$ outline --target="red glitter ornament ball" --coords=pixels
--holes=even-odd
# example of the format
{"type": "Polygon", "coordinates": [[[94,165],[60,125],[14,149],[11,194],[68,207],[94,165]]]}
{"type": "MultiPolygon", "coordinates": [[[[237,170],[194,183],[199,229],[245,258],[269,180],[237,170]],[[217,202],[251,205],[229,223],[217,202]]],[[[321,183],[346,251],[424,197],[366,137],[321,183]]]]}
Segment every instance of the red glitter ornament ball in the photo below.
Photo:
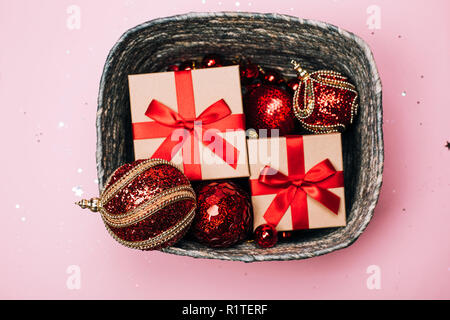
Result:
{"type": "Polygon", "coordinates": [[[172,65],[170,65],[168,66],[166,71],[179,71],[179,66],[174,64],[172,65]]]}
{"type": "Polygon", "coordinates": [[[191,230],[198,241],[212,247],[228,247],[246,238],[251,229],[252,217],[251,206],[248,197],[244,191],[234,183],[225,181],[223,182],[214,182],[201,186],[197,192],[197,210],[191,230]]]}
{"type": "Polygon", "coordinates": [[[293,109],[296,116],[300,121],[305,129],[315,133],[326,133],[343,131],[352,123],[358,107],[357,102],[358,94],[354,85],[349,82],[347,78],[338,72],[326,70],[317,71],[309,74],[294,62],[295,68],[299,73],[300,83],[294,94],[293,103],[293,109]]]}
{"type": "Polygon", "coordinates": [[[180,64],[178,68],[179,71],[188,70],[192,70],[196,69],[196,65],[195,61],[189,60],[181,63],[180,64]]]}
{"type": "Polygon", "coordinates": [[[247,128],[252,128],[257,130],[262,129],[268,129],[268,135],[270,135],[270,129],[279,129],[279,135],[282,136],[292,133],[295,128],[295,116],[292,110],[292,96],[285,90],[273,85],[261,84],[263,85],[251,85],[247,87],[247,91],[244,96],[244,109],[246,114],[247,124],[247,128]]]}
{"type": "Polygon", "coordinates": [[[274,85],[283,83],[284,80],[283,79],[277,71],[273,70],[265,70],[263,75],[263,79],[265,83],[271,84],[275,84],[274,85]]]}
{"type": "Polygon", "coordinates": [[[93,199],[78,204],[83,208],[88,207],[93,211],[100,211],[107,229],[114,239],[125,246],[137,249],[148,250],[159,249],[174,244],[186,233],[195,215],[195,193],[185,175],[177,168],[168,161],[158,159],[138,160],[121,166],[110,177],[99,199],[93,199]]]}
{"type": "Polygon", "coordinates": [[[277,242],[277,232],[275,228],[271,225],[269,224],[265,224],[258,226],[255,230],[254,235],[255,233],[255,241],[258,246],[262,248],[269,248],[274,246],[277,242]]]}
{"type": "Polygon", "coordinates": [[[201,66],[204,68],[218,67],[222,66],[222,60],[220,56],[216,54],[207,54],[203,59],[201,63],[201,66]]]}
{"type": "Polygon", "coordinates": [[[258,77],[260,73],[259,69],[257,65],[252,63],[247,63],[245,64],[240,66],[240,72],[241,80],[242,80],[246,83],[248,83],[254,80],[258,77]]]}

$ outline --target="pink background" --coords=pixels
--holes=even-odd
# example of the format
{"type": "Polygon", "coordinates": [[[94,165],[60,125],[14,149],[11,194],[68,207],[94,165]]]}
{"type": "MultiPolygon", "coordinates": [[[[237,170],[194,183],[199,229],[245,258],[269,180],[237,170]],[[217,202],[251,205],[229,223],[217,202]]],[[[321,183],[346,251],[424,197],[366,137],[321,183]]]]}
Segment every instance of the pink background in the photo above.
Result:
{"type": "Polygon", "coordinates": [[[450,298],[450,247],[449,242],[450,204],[450,151],[444,146],[450,138],[449,84],[450,18],[450,1],[343,1],[220,1],[215,0],[177,1],[106,1],[70,0],[12,1],[0,0],[0,99],[2,107],[2,181],[0,185],[2,207],[0,285],[0,298],[55,298],[60,299],[103,298],[193,299],[202,298],[272,299],[347,298],[450,298]],[[100,218],[72,205],[79,198],[97,195],[95,156],[96,131],[95,126],[96,104],[99,81],[107,54],[120,35],[129,28],[150,19],[193,11],[216,11],[233,10],[281,13],[329,22],[359,35],[370,44],[383,82],[385,153],[384,185],[373,220],[358,241],[350,247],[324,256],[302,261],[253,263],[202,260],[154,252],[138,252],[119,246],[107,234],[100,218]],[[67,6],[75,4],[81,8],[81,30],[71,30],[66,26],[67,6]],[[371,30],[366,23],[369,16],[365,10],[373,3],[381,8],[381,29],[371,30]],[[366,284],[370,264],[381,269],[381,289],[369,290],[366,284]],[[71,291],[66,284],[69,275],[66,269],[72,265],[80,266],[81,288],[71,291]]]}

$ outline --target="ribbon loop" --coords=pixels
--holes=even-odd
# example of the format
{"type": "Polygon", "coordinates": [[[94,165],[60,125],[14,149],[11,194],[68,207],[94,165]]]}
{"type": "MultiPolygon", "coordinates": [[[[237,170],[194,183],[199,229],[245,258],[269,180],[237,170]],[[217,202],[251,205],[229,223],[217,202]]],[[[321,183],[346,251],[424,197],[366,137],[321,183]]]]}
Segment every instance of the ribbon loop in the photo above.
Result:
{"type": "Polygon", "coordinates": [[[231,115],[231,111],[229,107],[223,99],[217,101],[206,109],[196,118],[186,118],[173,110],[161,102],[155,99],[153,99],[150,103],[145,113],[146,116],[162,125],[175,128],[183,127],[189,130],[193,130],[194,125],[211,124],[223,119],[231,115]]]}

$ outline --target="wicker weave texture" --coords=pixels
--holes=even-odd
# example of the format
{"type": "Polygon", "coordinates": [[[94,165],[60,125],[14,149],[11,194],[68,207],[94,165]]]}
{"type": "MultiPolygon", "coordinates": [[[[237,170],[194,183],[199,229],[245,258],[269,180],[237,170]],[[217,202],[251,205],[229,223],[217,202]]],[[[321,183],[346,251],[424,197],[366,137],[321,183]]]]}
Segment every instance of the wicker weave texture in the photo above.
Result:
{"type": "Polygon", "coordinates": [[[112,48],[106,61],[100,85],[97,118],[97,167],[100,190],[108,177],[118,166],[134,160],[127,75],[164,71],[169,64],[186,59],[198,59],[208,53],[219,53],[227,57],[244,56],[266,68],[274,68],[286,76],[296,76],[290,65],[291,58],[299,61],[306,70],[331,69],[347,75],[356,86],[359,93],[359,112],[355,123],[343,136],[343,150],[347,213],[347,226],[342,228],[307,230],[298,233],[291,241],[280,243],[271,249],[259,249],[250,241],[225,249],[212,249],[186,238],[173,246],[162,250],[166,252],[200,258],[210,258],[251,262],[255,261],[303,259],[331,252],[348,246],[355,241],[364,230],[372,217],[382,182],[383,160],[382,109],[381,100],[381,83],[371,51],[363,40],[351,33],[325,23],[276,14],[230,13],[193,13],[149,21],[127,31],[112,48]]]}

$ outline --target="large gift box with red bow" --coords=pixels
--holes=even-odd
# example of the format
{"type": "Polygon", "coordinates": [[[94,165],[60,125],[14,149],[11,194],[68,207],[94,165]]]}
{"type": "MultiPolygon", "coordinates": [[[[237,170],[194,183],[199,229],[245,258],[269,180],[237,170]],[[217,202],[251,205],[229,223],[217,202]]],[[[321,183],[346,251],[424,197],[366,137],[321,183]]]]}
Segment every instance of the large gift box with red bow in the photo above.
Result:
{"type": "Polygon", "coordinates": [[[249,176],[245,128],[238,66],[224,67],[182,71],[132,75],[128,76],[135,159],[161,158],[179,165],[190,180],[200,180],[243,177],[249,176]]]}
{"type": "Polygon", "coordinates": [[[284,137],[253,139],[248,140],[248,145],[250,169],[250,182],[254,215],[254,229],[262,224],[271,224],[281,231],[345,226],[346,222],[341,134],[326,134],[324,135],[289,136],[284,137]]]}

